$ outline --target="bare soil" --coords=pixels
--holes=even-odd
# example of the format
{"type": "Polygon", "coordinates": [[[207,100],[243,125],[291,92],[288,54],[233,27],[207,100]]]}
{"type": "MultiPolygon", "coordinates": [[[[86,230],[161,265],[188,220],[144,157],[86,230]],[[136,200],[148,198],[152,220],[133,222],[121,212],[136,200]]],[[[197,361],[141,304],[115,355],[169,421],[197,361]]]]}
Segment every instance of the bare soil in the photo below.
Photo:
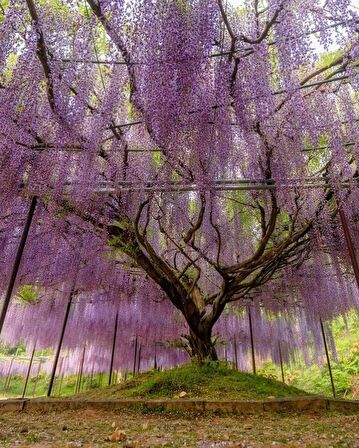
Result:
{"type": "Polygon", "coordinates": [[[137,448],[158,447],[235,448],[292,447],[325,448],[336,447],[359,448],[359,415],[320,414],[300,415],[265,414],[254,416],[231,416],[197,415],[146,414],[138,412],[109,412],[89,410],[83,412],[71,411],[42,413],[36,412],[13,412],[0,414],[0,447],[42,448],[73,447],[93,448],[102,447],[137,448]]]}

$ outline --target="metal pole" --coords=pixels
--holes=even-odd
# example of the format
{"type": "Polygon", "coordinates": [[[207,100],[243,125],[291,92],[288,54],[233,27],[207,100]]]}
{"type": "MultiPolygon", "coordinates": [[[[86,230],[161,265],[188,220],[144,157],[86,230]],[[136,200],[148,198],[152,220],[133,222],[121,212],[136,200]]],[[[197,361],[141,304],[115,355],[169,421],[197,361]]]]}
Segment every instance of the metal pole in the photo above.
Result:
{"type": "Polygon", "coordinates": [[[13,291],[19,269],[23,253],[27,239],[29,231],[33,218],[37,203],[37,198],[35,195],[32,199],[25,224],[17,251],[8,286],[5,296],[3,305],[0,316],[0,334],[1,334],[8,309],[13,291]]]}
{"type": "Polygon", "coordinates": [[[349,228],[345,214],[342,208],[338,205],[339,214],[345,238],[348,250],[352,265],[356,280],[359,289],[359,267],[354,246],[352,240],[349,228]]]}
{"type": "Polygon", "coordinates": [[[281,371],[282,378],[282,382],[285,383],[284,371],[283,367],[283,363],[281,347],[280,341],[279,340],[278,345],[279,355],[281,371]]]}
{"type": "Polygon", "coordinates": [[[256,374],[256,366],[255,357],[254,342],[253,333],[252,318],[251,313],[250,306],[248,306],[248,312],[249,324],[250,334],[251,348],[252,362],[253,374],[256,374]]]}
{"type": "Polygon", "coordinates": [[[155,345],[154,360],[154,370],[157,370],[157,358],[156,347],[156,343],[155,345]]]}
{"type": "Polygon", "coordinates": [[[117,311],[115,319],[115,323],[114,330],[112,348],[111,357],[109,375],[109,379],[108,384],[110,385],[112,384],[113,368],[114,363],[114,359],[116,344],[117,337],[118,317],[118,311],[117,311]]]}
{"type": "Polygon", "coordinates": [[[36,347],[36,343],[35,343],[33,348],[29,364],[25,381],[22,393],[21,398],[24,398],[26,391],[29,379],[32,366],[34,356],[36,347]]]}
{"type": "Polygon", "coordinates": [[[324,326],[321,318],[320,317],[320,322],[323,340],[325,350],[330,378],[333,396],[335,398],[336,398],[336,394],[334,382],[332,372],[329,354],[326,338],[325,333],[324,326]]]}
{"type": "Polygon", "coordinates": [[[47,392],[47,397],[51,396],[53,386],[57,367],[62,346],[64,336],[67,325],[71,307],[74,290],[72,289],[70,293],[65,313],[63,323],[59,340],[55,355],[54,362],[52,370],[49,384],[47,392]]]}
{"type": "Polygon", "coordinates": [[[134,354],[133,373],[132,371],[134,377],[136,373],[136,367],[137,351],[138,342],[137,340],[137,336],[136,337],[135,339],[134,354]]]}
{"type": "Polygon", "coordinates": [[[237,346],[237,342],[235,337],[234,340],[234,348],[235,364],[235,370],[238,370],[238,361],[237,346]]]}
{"type": "Polygon", "coordinates": [[[137,372],[138,374],[140,370],[141,357],[141,353],[142,347],[140,343],[139,347],[138,354],[137,372]]]}

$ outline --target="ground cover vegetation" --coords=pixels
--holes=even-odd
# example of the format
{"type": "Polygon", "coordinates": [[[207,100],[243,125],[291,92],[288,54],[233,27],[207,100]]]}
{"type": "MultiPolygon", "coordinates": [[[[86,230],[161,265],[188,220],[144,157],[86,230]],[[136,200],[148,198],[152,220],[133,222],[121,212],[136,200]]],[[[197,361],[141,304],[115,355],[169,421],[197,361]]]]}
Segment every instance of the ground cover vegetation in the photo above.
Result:
{"type": "Polygon", "coordinates": [[[161,372],[150,372],[142,374],[124,383],[104,389],[84,393],[76,398],[116,398],[134,398],[157,399],[180,398],[180,394],[185,398],[200,399],[237,400],[266,399],[270,397],[306,396],[305,392],[277,381],[266,378],[229,369],[225,364],[210,363],[203,366],[196,364],[186,364],[177,368],[161,372]]]}

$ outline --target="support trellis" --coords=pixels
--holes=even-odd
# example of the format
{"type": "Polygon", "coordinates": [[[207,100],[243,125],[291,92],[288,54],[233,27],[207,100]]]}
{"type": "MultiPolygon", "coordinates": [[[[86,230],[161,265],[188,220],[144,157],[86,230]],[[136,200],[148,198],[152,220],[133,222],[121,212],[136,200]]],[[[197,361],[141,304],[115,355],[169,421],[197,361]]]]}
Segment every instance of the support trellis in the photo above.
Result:
{"type": "Polygon", "coordinates": [[[334,398],[336,398],[336,392],[335,387],[332,370],[329,352],[326,338],[325,331],[322,319],[320,319],[320,324],[325,352],[330,379],[333,397],[334,398]]]}
{"type": "Polygon", "coordinates": [[[256,368],[255,349],[254,343],[253,328],[251,311],[251,307],[249,304],[247,308],[248,312],[248,319],[249,323],[250,339],[251,353],[252,365],[252,369],[254,376],[256,373],[256,368]]]}
{"type": "Polygon", "coordinates": [[[84,365],[86,349],[86,343],[83,348],[81,357],[79,365],[79,369],[78,373],[76,386],[75,391],[75,393],[79,393],[81,391],[82,385],[82,381],[84,365]]]}
{"type": "Polygon", "coordinates": [[[55,379],[57,367],[59,359],[65,333],[70,313],[74,292],[74,287],[70,293],[68,299],[67,305],[61,330],[59,341],[56,350],[54,360],[47,392],[47,396],[50,397],[51,395],[55,379]]]}
{"type": "Polygon", "coordinates": [[[345,214],[341,206],[338,206],[340,219],[344,234],[349,254],[353,270],[358,288],[359,288],[359,267],[357,258],[354,246],[352,240],[349,227],[348,224],[345,214]]]}
{"type": "Polygon", "coordinates": [[[118,310],[116,313],[114,329],[112,345],[111,356],[110,366],[109,373],[109,378],[108,383],[110,386],[113,382],[113,371],[114,361],[116,346],[117,337],[118,319],[118,310]]]}
{"type": "Polygon", "coordinates": [[[136,334],[134,345],[134,351],[133,368],[132,375],[135,376],[136,374],[136,363],[137,359],[138,345],[138,339],[136,334]]]}
{"type": "MultiPolygon", "coordinates": [[[[134,191],[161,192],[200,191],[202,187],[195,185],[183,185],[171,186],[151,185],[151,181],[145,182],[146,186],[127,183],[121,183],[120,188],[117,186],[111,189],[106,186],[97,190],[98,193],[120,193],[123,191],[134,191]]],[[[262,190],[272,190],[278,188],[298,188],[297,184],[272,185],[264,183],[255,184],[231,181],[227,184],[223,181],[219,181],[212,188],[217,191],[235,191],[245,190],[249,191],[262,190]]],[[[354,259],[352,255],[353,247],[347,223],[343,211],[339,209],[340,216],[352,263],[357,282],[359,287],[359,272],[354,250],[354,259]]],[[[68,315],[70,309],[72,297],[71,293],[69,304],[65,314],[65,318],[60,337],[60,341],[56,352],[52,375],[49,387],[48,395],[51,395],[52,382],[55,376],[58,359],[66,326],[68,315]]],[[[141,353],[142,345],[138,343],[136,334],[133,367],[133,376],[140,371],[141,353]]],[[[349,79],[349,75],[345,75],[314,83],[306,84],[299,88],[302,89],[319,86],[337,81],[341,81],[349,79]]],[[[248,306],[253,371],[256,374],[254,343],[252,323],[250,311],[248,306]]],[[[115,64],[136,65],[140,62],[104,61],[99,61],[97,57],[97,61],[78,61],[82,63],[90,62],[102,65],[106,63],[115,64]]],[[[13,284],[11,290],[9,295],[7,294],[0,321],[0,333],[6,315],[6,311],[11,298],[13,284]]],[[[300,185],[301,188],[325,188],[330,187],[329,183],[324,180],[319,180],[320,185],[314,185],[311,181],[306,185],[300,185]]],[[[118,314],[117,312],[110,370],[109,381],[111,384],[113,365],[113,358],[115,349],[118,314]]],[[[209,58],[226,55],[232,55],[238,51],[234,48],[229,51],[224,51],[217,54],[208,55],[209,58]]],[[[127,127],[143,124],[143,120],[130,123],[117,125],[118,128],[127,127]]],[[[21,251],[13,283],[15,283],[17,272],[21,261],[22,251],[21,251]]],[[[351,187],[351,182],[343,181],[342,187],[351,187]]],[[[283,369],[280,342],[279,349],[281,363],[282,377],[283,377],[283,369]]],[[[236,339],[235,342],[235,351],[236,365],[238,368],[236,339]]],[[[272,93],[277,95],[288,92],[286,90],[281,90],[272,93]]],[[[340,26],[346,22],[338,22],[329,26],[340,26]]],[[[157,365],[156,351],[154,361],[155,369],[157,365]]],[[[355,143],[349,142],[345,145],[352,145],[355,143]]],[[[69,60],[67,61],[63,60],[63,62],[75,62],[69,60]]],[[[270,46],[276,42],[269,42],[270,46]]],[[[223,106],[214,106],[216,109],[223,106]]],[[[252,51],[249,47],[248,51],[252,51]]],[[[136,150],[132,152],[140,152],[136,150]]]]}
{"type": "MultiPolygon", "coordinates": [[[[63,58],[55,61],[59,62],[68,63],[84,64],[111,65],[141,65],[141,62],[133,62],[113,60],[99,60],[98,58],[94,60],[76,60],[63,58]]],[[[354,19],[345,22],[343,21],[337,22],[330,25],[325,28],[316,29],[311,31],[305,32],[304,35],[306,36],[320,32],[328,29],[335,28],[343,26],[348,26],[348,24],[358,24],[359,20],[354,19]]],[[[228,56],[232,54],[237,52],[237,50],[226,50],[228,51],[223,51],[204,56],[204,58],[215,58],[224,56],[228,56]]],[[[244,52],[252,51],[252,47],[248,47],[243,49],[244,52]]],[[[269,47],[276,44],[275,40],[268,43],[269,47]]],[[[303,36],[298,37],[300,40],[303,36]]],[[[156,63],[161,64],[161,61],[156,63]]]]}
{"type": "Polygon", "coordinates": [[[38,367],[35,378],[34,385],[32,391],[32,396],[34,397],[36,393],[36,390],[40,375],[41,369],[41,357],[38,362],[38,367]]]}
{"type": "Polygon", "coordinates": [[[22,393],[21,398],[24,398],[25,396],[28,383],[30,376],[33,363],[34,356],[36,348],[36,343],[35,343],[32,351],[27,372],[25,379],[25,380],[22,393]]]}
{"type": "MultiPolygon", "coordinates": [[[[356,280],[358,281],[358,266],[354,247],[352,242],[348,225],[345,215],[341,207],[338,207],[340,217],[346,241],[356,280]]],[[[15,264],[17,268],[15,274],[17,274],[21,260],[22,254],[31,223],[37,200],[36,196],[31,204],[31,208],[29,212],[24,231],[22,236],[17,255],[15,264]]],[[[254,348],[253,332],[250,308],[248,308],[249,321],[251,345],[252,361],[253,371],[255,374],[256,370],[254,348]]],[[[139,373],[141,346],[138,348],[136,336],[135,344],[134,363],[133,374],[139,373]]],[[[58,349],[55,357],[54,370],[56,373],[57,360],[58,362],[57,356],[61,347],[63,335],[66,327],[69,309],[69,307],[66,312],[58,349]]],[[[335,396],[335,391],[330,364],[328,356],[324,332],[323,334],[323,338],[326,349],[326,353],[328,361],[328,367],[330,374],[333,392],[335,396]]],[[[280,344],[279,345],[279,349],[282,377],[283,382],[284,380],[283,365],[280,344]]],[[[237,357],[237,353],[236,340],[235,343],[235,361],[236,369],[238,364],[237,357]]],[[[109,377],[110,382],[112,378],[112,371],[113,359],[111,359],[111,373],[109,377]]],[[[50,380],[49,390],[48,394],[51,395],[52,380],[50,380]]],[[[118,313],[116,314],[116,332],[117,328],[118,313]]],[[[68,305],[71,306],[72,294],[68,305]]],[[[8,377],[5,386],[9,382],[8,377]]],[[[27,385],[28,377],[25,384],[27,385]]],[[[323,325],[321,321],[321,326],[323,325]]],[[[113,350],[112,357],[114,352],[113,350]]]]}
{"type": "Polygon", "coordinates": [[[281,374],[282,382],[285,383],[285,379],[284,372],[283,364],[282,353],[280,341],[278,343],[278,349],[280,362],[281,374]]]}
{"type": "Polygon", "coordinates": [[[15,355],[14,355],[11,360],[10,363],[5,379],[4,385],[3,388],[3,392],[6,392],[8,388],[10,381],[12,369],[13,364],[15,359],[15,355]]]}
{"type": "Polygon", "coordinates": [[[11,299],[13,291],[19,270],[21,261],[25,247],[31,225],[35,211],[37,203],[37,198],[38,197],[34,196],[31,201],[31,202],[26,220],[19,244],[11,273],[9,282],[3,303],[1,312],[0,317],[0,336],[2,331],[7,312],[11,299]]]}

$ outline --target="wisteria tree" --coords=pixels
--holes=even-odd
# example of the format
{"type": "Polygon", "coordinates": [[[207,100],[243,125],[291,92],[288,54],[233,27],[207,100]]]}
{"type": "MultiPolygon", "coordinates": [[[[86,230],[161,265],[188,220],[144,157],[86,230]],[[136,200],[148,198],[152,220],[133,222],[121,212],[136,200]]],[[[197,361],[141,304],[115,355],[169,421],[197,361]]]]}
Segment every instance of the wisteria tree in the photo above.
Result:
{"type": "MultiPolygon", "coordinates": [[[[148,277],[148,288],[156,288],[158,300],[168,300],[183,314],[190,332],[182,338],[191,357],[218,359],[211,331],[229,303],[249,299],[265,284],[277,282],[303,265],[323,260],[318,269],[324,270],[339,253],[343,264],[347,256],[338,219],[338,209],[355,224],[358,215],[357,160],[359,156],[357,114],[358,17],[349,0],[297,0],[243,1],[235,8],[221,0],[165,0],[157,2],[113,0],[13,1],[1,10],[0,91],[1,195],[8,208],[19,197],[37,197],[49,217],[64,224],[58,227],[64,235],[71,226],[101,238],[113,251],[115,261],[126,268],[140,267],[148,277]]],[[[158,316],[159,324],[166,316],[158,316]]]]}

